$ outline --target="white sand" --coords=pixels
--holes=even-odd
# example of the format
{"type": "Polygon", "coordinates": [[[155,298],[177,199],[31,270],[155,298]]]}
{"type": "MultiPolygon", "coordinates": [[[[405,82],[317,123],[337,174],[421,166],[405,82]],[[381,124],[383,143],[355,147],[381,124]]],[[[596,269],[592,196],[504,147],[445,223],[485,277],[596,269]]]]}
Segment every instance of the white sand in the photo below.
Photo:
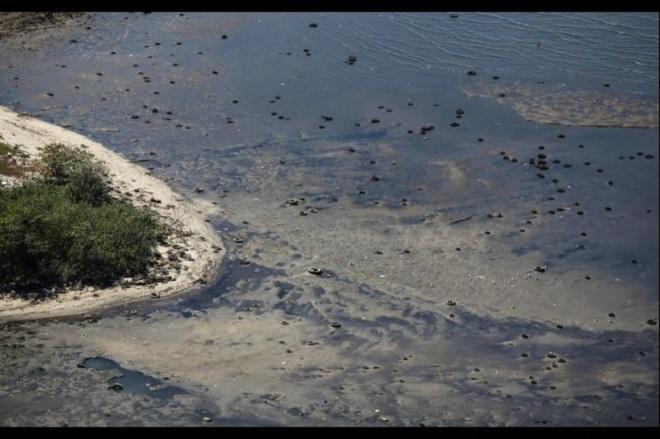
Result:
{"type": "MultiPolygon", "coordinates": [[[[68,290],[55,298],[33,303],[24,299],[0,297],[0,321],[22,320],[77,315],[115,306],[145,300],[154,300],[152,293],[164,298],[188,292],[200,286],[200,279],[208,282],[214,277],[225,252],[221,239],[204,219],[209,213],[219,213],[219,209],[210,203],[199,200],[185,200],[162,181],[152,176],[143,168],[132,163],[126,158],[83,136],[55,125],[18,114],[0,105],[0,139],[6,143],[19,146],[32,157],[37,158],[43,145],[58,143],[75,146],[85,145],[92,154],[107,167],[115,189],[123,193],[131,192],[138,196],[133,197],[136,204],[148,204],[168,222],[177,221],[186,236],[170,237],[168,245],[180,245],[191,256],[190,260],[180,260],[181,270],[170,269],[168,273],[173,280],[156,284],[120,286],[102,289],[68,290]],[[151,198],[158,199],[160,203],[151,202],[151,198]],[[139,194],[133,191],[139,188],[139,194]]],[[[158,249],[166,258],[166,251],[172,247],[162,247],[158,249]]]]}

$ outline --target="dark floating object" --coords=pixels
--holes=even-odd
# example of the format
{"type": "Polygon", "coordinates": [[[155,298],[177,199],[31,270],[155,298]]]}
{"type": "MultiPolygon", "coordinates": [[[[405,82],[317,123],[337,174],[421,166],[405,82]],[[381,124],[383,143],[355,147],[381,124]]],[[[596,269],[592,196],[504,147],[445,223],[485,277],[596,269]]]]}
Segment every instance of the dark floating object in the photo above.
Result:
{"type": "Polygon", "coordinates": [[[357,60],[356,56],[350,55],[345,62],[349,65],[353,65],[357,60]]]}
{"type": "Polygon", "coordinates": [[[475,76],[478,74],[474,71],[468,71],[467,74],[469,76],[475,76]]]}
{"type": "Polygon", "coordinates": [[[535,267],[534,271],[541,273],[547,272],[546,271],[547,266],[538,266],[536,267],[535,267]]]}
{"type": "Polygon", "coordinates": [[[472,216],[469,216],[467,217],[455,220],[449,223],[451,225],[452,225],[464,222],[469,220],[472,219],[472,216]]]}
{"type": "Polygon", "coordinates": [[[118,392],[123,391],[123,387],[122,385],[118,383],[114,383],[108,387],[108,390],[112,390],[118,392]]]}
{"type": "Polygon", "coordinates": [[[309,26],[311,28],[316,28],[319,26],[315,23],[310,23],[309,26]]]}
{"type": "Polygon", "coordinates": [[[220,37],[223,39],[227,39],[228,38],[226,34],[224,34],[220,37]]]}
{"type": "Polygon", "coordinates": [[[453,122],[448,125],[451,127],[456,127],[460,126],[460,124],[456,122],[453,122]]]}
{"type": "Polygon", "coordinates": [[[332,322],[330,325],[330,327],[335,328],[340,328],[342,325],[338,322],[332,322]]]}
{"type": "Polygon", "coordinates": [[[371,118],[371,123],[374,124],[376,124],[380,122],[380,120],[376,118],[372,119],[371,118]]]}
{"type": "Polygon", "coordinates": [[[646,321],[647,324],[653,326],[657,325],[657,320],[655,319],[650,319],[646,321]]]}
{"type": "Polygon", "coordinates": [[[456,302],[452,300],[448,300],[447,303],[448,306],[455,306],[456,304],[456,302]]]}
{"type": "Polygon", "coordinates": [[[308,269],[308,271],[309,273],[315,275],[320,275],[322,274],[322,270],[320,268],[314,267],[312,267],[308,269]]]}

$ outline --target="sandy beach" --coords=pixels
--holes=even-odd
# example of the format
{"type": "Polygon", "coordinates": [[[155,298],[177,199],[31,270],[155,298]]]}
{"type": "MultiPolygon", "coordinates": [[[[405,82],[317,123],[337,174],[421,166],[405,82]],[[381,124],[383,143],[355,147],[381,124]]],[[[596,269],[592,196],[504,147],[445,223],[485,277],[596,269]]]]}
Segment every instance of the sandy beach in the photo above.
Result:
{"type": "Polygon", "coordinates": [[[225,251],[221,240],[205,219],[207,215],[220,212],[217,206],[198,200],[186,200],[146,170],[100,144],[79,134],[25,115],[18,114],[5,107],[0,107],[0,133],[3,142],[18,146],[32,158],[38,157],[41,147],[51,143],[60,143],[73,146],[85,145],[92,154],[108,168],[114,191],[122,193],[134,193],[133,201],[139,205],[149,204],[166,222],[179,224],[183,233],[168,240],[168,246],[162,246],[157,249],[164,258],[172,247],[179,246],[187,252],[189,257],[181,261],[180,271],[169,268],[168,276],[172,280],[148,285],[134,285],[129,281],[111,288],[97,289],[88,287],[83,289],[71,289],[51,299],[33,302],[20,298],[11,298],[4,296],[0,298],[0,321],[10,321],[79,315],[133,302],[170,297],[188,292],[208,282],[216,273],[225,251]]]}

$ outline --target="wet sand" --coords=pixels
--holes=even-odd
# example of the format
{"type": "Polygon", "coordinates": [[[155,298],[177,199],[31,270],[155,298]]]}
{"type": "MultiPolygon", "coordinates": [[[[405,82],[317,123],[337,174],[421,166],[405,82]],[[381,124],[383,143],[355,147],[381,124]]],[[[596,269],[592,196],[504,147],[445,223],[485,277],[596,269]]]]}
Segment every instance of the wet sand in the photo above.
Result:
{"type": "MultiPolygon", "coordinates": [[[[544,79],[553,91],[565,80],[582,93],[598,93],[606,81],[623,96],[647,98],[658,91],[648,78],[657,62],[649,49],[633,52],[642,65],[632,70],[625,61],[632,48],[658,45],[649,17],[631,14],[608,18],[586,15],[404,14],[185,14],[98,14],[69,37],[32,57],[22,49],[4,49],[11,58],[0,72],[9,85],[0,91],[2,103],[86,134],[145,167],[184,195],[202,187],[201,198],[221,206],[223,215],[210,217],[212,228],[223,236],[227,250],[218,279],[194,294],[102,312],[92,318],[6,324],[2,331],[3,374],[0,378],[0,422],[5,425],[133,425],[532,426],[657,425],[658,391],[658,248],[658,129],[548,125],[523,116],[511,103],[527,102],[523,94],[506,101],[465,93],[481,82],[515,84],[523,90],[544,79]],[[187,392],[142,393],[130,382],[121,391],[109,389],[121,368],[187,392]],[[557,35],[542,42],[552,50],[539,50],[529,35],[557,35]],[[52,410],[54,400],[68,402],[70,411],[52,410]],[[93,410],[79,390],[87,389],[94,395],[93,410]],[[575,39],[576,24],[587,22],[592,25],[575,39]],[[76,364],[108,364],[110,372],[76,364]],[[607,36],[617,42],[616,50],[608,50],[607,36]]],[[[600,108],[586,99],[577,116],[600,108]]]]}

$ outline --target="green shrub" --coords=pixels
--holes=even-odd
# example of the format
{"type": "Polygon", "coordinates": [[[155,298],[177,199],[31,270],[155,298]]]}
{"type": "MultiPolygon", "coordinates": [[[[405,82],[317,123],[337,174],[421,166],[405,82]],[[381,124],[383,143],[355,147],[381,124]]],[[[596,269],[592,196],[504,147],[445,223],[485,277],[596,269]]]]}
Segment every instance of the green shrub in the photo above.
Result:
{"type": "Polygon", "coordinates": [[[21,151],[21,150],[18,146],[12,145],[5,143],[0,139],[0,157],[10,157],[14,156],[21,157],[25,157],[28,155],[21,151]]]}
{"type": "Polygon", "coordinates": [[[98,205],[108,201],[110,197],[110,187],[107,183],[107,171],[103,165],[94,159],[93,155],[79,147],[70,147],[59,144],[52,144],[46,146],[42,152],[41,157],[43,165],[42,174],[45,181],[52,184],[68,186],[74,199],[78,201],[83,201],[98,205]]]}
{"type": "Polygon", "coordinates": [[[59,288],[72,284],[107,286],[124,277],[145,274],[154,260],[156,246],[165,233],[156,216],[149,210],[109,196],[109,187],[103,179],[103,190],[89,188],[100,183],[95,177],[87,179],[88,176],[101,176],[100,167],[83,151],[67,151],[65,147],[59,146],[46,149],[45,177],[11,189],[0,190],[0,291],[26,291],[37,288],[59,288]],[[94,182],[87,186],[80,182],[94,182]]]}
{"type": "Polygon", "coordinates": [[[33,171],[33,169],[28,165],[21,163],[20,159],[24,159],[29,156],[21,150],[18,146],[8,144],[0,140],[0,175],[3,175],[15,177],[22,177],[27,172],[33,171]]]}

